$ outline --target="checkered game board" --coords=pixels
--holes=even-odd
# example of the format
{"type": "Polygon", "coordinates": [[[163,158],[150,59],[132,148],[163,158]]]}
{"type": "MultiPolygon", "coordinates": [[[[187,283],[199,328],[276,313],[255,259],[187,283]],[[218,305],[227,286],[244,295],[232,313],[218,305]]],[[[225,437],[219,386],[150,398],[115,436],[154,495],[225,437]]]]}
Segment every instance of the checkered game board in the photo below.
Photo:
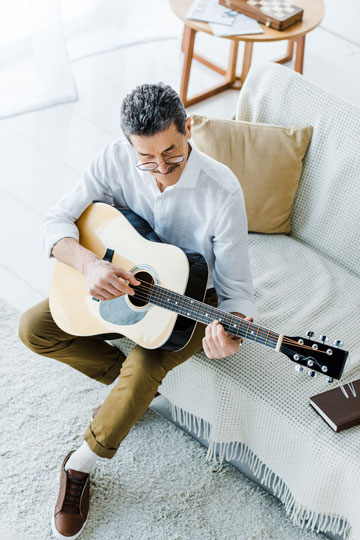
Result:
{"type": "Polygon", "coordinates": [[[297,7],[284,0],[247,0],[247,4],[255,8],[259,8],[265,14],[281,20],[287,18],[292,14],[299,10],[297,7]]]}

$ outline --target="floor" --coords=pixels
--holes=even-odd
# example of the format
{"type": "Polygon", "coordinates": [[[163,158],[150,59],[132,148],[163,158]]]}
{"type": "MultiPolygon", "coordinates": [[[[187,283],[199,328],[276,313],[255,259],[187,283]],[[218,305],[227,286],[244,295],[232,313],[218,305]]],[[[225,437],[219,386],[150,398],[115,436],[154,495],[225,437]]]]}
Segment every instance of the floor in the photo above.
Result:
{"type": "MultiPolygon", "coordinates": [[[[42,252],[39,229],[43,213],[73,186],[94,155],[108,143],[119,135],[119,106],[124,95],[138,83],[165,81],[179,91],[182,62],[180,34],[177,38],[119,49],[74,62],[72,66],[79,92],[79,101],[0,121],[0,217],[1,243],[0,270],[0,296],[22,312],[48,295],[54,261],[47,259],[42,252]]],[[[319,27],[307,36],[305,53],[304,76],[360,107],[360,47],[341,39],[319,27]]],[[[198,113],[215,117],[232,118],[239,92],[230,90],[187,109],[189,113],[198,113]]],[[[198,37],[197,48],[220,63],[225,64],[228,52],[228,41],[203,35],[198,37]]],[[[203,90],[219,81],[220,76],[194,61],[190,83],[190,94],[203,90]]],[[[283,43],[255,45],[254,64],[281,56],[285,48],[283,43]]]]}

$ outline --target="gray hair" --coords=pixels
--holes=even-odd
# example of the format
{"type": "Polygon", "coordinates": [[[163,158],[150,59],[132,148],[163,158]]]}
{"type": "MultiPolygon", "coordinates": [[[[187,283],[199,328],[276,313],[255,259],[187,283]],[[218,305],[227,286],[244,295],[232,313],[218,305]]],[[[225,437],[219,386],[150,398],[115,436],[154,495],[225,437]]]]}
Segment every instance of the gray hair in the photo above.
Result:
{"type": "Polygon", "coordinates": [[[185,121],[187,117],[184,106],[178,94],[169,85],[162,83],[156,84],[145,84],[138,86],[124,98],[121,108],[121,127],[128,140],[130,135],[139,135],[150,136],[168,129],[173,122],[180,133],[185,134],[185,121]]]}

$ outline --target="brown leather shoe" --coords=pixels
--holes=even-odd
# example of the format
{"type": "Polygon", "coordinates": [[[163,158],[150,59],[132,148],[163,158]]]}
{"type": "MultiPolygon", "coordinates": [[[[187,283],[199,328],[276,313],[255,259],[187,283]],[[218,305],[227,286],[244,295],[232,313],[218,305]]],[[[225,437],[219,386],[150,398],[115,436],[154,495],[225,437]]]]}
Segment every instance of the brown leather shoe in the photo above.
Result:
{"type": "Polygon", "coordinates": [[[86,524],[89,508],[89,497],[90,485],[89,474],[71,469],[65,470],[65,465],[74,450],[65,457],[61,467],[60,488],[58,497],[52,517],[52,530],[55,537],[60,540],[74,540],[80,535],[86,524]]]}

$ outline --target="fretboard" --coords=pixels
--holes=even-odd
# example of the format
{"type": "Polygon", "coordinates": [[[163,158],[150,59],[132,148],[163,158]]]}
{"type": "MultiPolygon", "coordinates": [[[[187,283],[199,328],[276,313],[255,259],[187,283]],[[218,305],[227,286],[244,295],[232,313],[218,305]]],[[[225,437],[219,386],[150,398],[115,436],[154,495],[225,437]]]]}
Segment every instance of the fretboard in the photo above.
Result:
{"type": "Polygon", "coordinates": [[[211,306],[205,303],[166,289],[154,284],[149,297],[150,304],[151,303],[177,313],[187,318],[206,324],[210,323],[217,319],[221,323],[226,331],[236,336],[251,340],[275,349],[278,343],[279,338],[279,334],[257,324],[243,319],[240,317],[211,306]]]}

